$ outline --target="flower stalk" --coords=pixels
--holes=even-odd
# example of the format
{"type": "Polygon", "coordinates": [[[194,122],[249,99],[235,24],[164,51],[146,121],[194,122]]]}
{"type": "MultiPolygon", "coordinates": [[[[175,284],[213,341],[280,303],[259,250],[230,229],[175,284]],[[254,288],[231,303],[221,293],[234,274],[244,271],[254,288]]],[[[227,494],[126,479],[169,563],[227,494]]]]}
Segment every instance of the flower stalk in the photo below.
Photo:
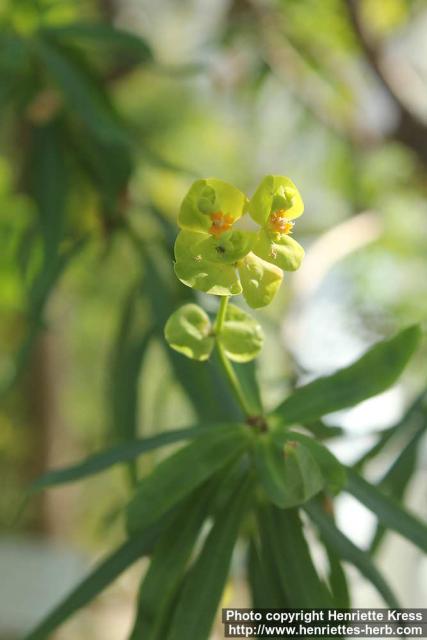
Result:
{"type": "MultiPolygon", "coordinates": [[[[243,391],[235,371],[225,352],[224,348],[220,340],[216,339],[216,349],[220,363],[236,399],[246,417],[250,417],[250,411],[243,391]]],[[[223,327],[229,301],[229,296],[221,296],[220,303],[215,323],[215,335],[218,337],[223,327]]]]}

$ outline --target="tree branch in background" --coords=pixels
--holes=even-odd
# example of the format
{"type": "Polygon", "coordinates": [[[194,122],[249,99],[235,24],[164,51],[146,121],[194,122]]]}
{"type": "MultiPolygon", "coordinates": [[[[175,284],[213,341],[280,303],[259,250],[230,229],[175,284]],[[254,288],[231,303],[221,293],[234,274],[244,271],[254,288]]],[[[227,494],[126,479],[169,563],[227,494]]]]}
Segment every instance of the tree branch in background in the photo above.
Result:
{"type": "Polygon", "coordinates": [[[383,88],[391,99],[398,110],[398,123],[396,128],[390,133],[390,137],[404,144],[413,150],[423,165],[427,167],[427,126],[405,103],[400,91],[396,87],[401,83],[392,70],[385,62],[377,46],[369,36],[362,21],[358,8],[358,0],[344,0],[346,4],[353,29],[360,46],[383,88]]]}
{"type": "Polygon", "coordinates": [[[247,8],[253,15],[258,32],[264,61],[276,77],[280,80],[286,82],[287,88],[303,106],[310,113],[324,126],[332,131],[338,136],[355,141],[358,145],[370,142],[368,132],[362,131],[352,122],[351,117],[342,110],[330,107],[336,99],[336,95],[332,88],[314,71],[279,27],[281,22],[279,13],[272,7],[254,0],[248,0],[247,8]]]}

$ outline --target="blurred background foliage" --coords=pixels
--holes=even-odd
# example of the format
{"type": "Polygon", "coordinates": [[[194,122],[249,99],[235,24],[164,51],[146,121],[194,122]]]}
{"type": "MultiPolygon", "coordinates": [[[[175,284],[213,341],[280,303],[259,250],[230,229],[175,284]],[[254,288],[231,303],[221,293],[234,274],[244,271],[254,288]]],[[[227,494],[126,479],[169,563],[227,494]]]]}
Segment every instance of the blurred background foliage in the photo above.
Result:
{"type": "MultiPolygon", "coordinates": [[[[88,0],[0,0],[0,377],[1,395],[0,424],[0,525],[5,531],[30,480],[47,468],[70,462],[113,443],[173,427],[238,415],[238,410],[223,384],[214,363],[207,366],[190,363],[167,348],[162,338],[163,323],[178,304],[195,296],[173,276],[172,256],[177,205],[193,179],[213,175],[233,183],[250,193],[264,173],[290,174],[304,196],[306,212],[294,231],[308,253],[299,273],[289,276],[275,305],[259,315],[268,337],[259,372],[268,407],[296,383],[350,362],[376,339],[412,322],[425,322],[427,307],[427,2],[423,0],[193,0],[88,0]]],[[[14,529],[53,537],[96,554],[121,533],[121,524],[115,516],[138,469],[110,472],[78,488],[59,490],[32,502],[14,529]]],[[[419,354],[399,387],[358,411],[330,419],[346,429],[344,438],[333,444],[346,462],[353,462],[382,436],[374,432],[394,425],[426,384],[425,350],[419,354]]],[[[387,488],[401,497],[425,460],[418,438],[404,469],[387,488]]],[[[379,480],[414,433],[410,431],[374,462],[373,478],[379,480]]],[[[426,405],[418,401],[419,437],[424,432],[426,405]]]]}

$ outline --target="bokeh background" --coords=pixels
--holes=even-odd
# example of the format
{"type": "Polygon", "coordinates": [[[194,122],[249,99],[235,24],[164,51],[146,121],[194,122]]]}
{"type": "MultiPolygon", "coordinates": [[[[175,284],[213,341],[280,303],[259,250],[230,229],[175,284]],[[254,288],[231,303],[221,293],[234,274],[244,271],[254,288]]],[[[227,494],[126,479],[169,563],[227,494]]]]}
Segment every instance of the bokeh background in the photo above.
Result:
{"type": "MultiPolygon", "coordinates": [[[[266,173],[289,174],[301,191],[307,207],[294,232],[308,253],[300,272],[288,275],[276,302],[258,315],[268,337],[258,368],[267,405],[272,406],[292,386],[350,363],[375,341],[412,322],[425,323],[427,308],[427,1],[421,0],[130,0],[0,0],[0,470],[0,639],[20,638],[123,534],[120,514],[137,469],[114,469],[88,481],[35,497],[18,513],[30,481],[47,469],[70,463],[112,444],[159,431],[232,415],[237,410],[212,365],[196,365],[169,351],[162,339],[162,327],[171,310],[193,295],[172,274],[172,252],[178,203],[194,179],[211,175],[234,183],[249,194],[266,173]]],[[[347,412],[330,417],[330,424],[344,428],[342,435],[329,441],[332,449],[347,463],[355,462],[378,438],[378,432],[396,423],[426,388],[426,349],[420,351],[396,388],[347,412]]],[[[131,621],[134,596],[143,565],[136,565],[96,602],[57,632],[56,639],[124,640],[131,621]]],[[[410,545],[389,534],[378,549],[380,564],[405,606],[426,606],[427,564],[410,545]]],[[[426,446],[422,428],[397,481],[387,487],[420,515],[426,515],[426,446]]],[[[338,523],[353,540],[369,549],[374,529],[373,519],[349,498],[338,499],[338,523]]],[[[379,481],[404,445],[397,441],[366,469],[371,480],[379,481]]],[[[376,596],[356,574],[350,573],[356,605],[381,606],[376,596]]],[[[225,601],[244,603],[245,587],[238,556],[225,601]]],[[[426,403],[418,402],[415,415],[425,425],[426,403]]],[[[213,310],[215,301],[205,296],[202,303],[213,310]]],[[[144,470],[156,461],[145,457],[144,470]]]]}

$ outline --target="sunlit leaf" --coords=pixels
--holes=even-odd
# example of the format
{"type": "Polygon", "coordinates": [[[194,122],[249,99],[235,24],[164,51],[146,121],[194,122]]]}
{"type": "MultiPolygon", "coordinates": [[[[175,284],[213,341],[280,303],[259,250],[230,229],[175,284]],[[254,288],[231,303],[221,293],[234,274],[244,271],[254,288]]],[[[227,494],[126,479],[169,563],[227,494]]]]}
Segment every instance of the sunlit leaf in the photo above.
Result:
{"type": "Polygon", "coordinates": [[[314,501],[304,507],[310,517],[318,528],[326,543],[330,545],[342,559],[352,564],[369,580],[382,596],[386,604],[392,608],[399,607],[398,602],[392,591],[372,561],[368,553],[360,549],[339,530],[335,525],[331,516],[327,514],[317,502],[314,501]]]}
{"type": "MultiPolygon", "coordinates": [[[[198,426],[185,429],[164,432],[154,436],[134,440],[115,446],[93,455],[74,465],[50,471],[34,481],[30,488],[31,493],[59,485],[79,481],[106,470],[115,465],[131,461],[145,453],[174,443],[199,437],[203,427],[198,426]]],[[[210,428],[216,428],[215,424],[210,428]]]]}
{"type": "Polygon", "coordinates": [[[221,512],[217,514],[213,527],[208,535],[201,551],[185,580],[182,592],[179,598],[167,640],[180,640],[184,638],[203,639],[208,637],[221,597],[230,567],[231,558],[240,527],[249,503],[252,487],[252,483],[250,477],[244,482],[239,481],[229,501],[221,512]]]}
{"type": "MultiPolygon", "coordinates": [[[[427,427],[427,421],[424,416],[424,427],[416,432],[396,458],[379,483],[379,488],[396,500],[401,503],[405,495],[408,485],[416,470],[420,441],[427,427]]],[[[378,548],[387,530],[382,524],[378,524],[370,546],[370,552],[374,553],[378,548]]]]}
{"type": "Polygon", "coordinates": [[[162,640],[164,627],[168,622],[169,611],[182,580],[193,549],[205,517],[208,511],[208,502],[211,496],[211,487],[204,487],[188,498],[188,503],[181,508],[157,544],[146,574],[143,579],[139,593],[137,614],[130,640],[139,640],[143,634],[144,640],[162,640]]]}
{"type": "Polygon", "coordinates": [[[355,405],[370,397],[374,396],[384,391],[396,381],[420,342],[421,332],[419,326],[411,326],[390,339],[379,342],[353,364],[329,376],[325,376],[297,389],[294,393],[275,409],[271,415],[272,419],[283,425],[311,423],[326,414],[355,405]]]}
{"type": "Polygon", "coordinates": [[[45,640],[59,626],[98,595],[124,571],[141,557],[150,553],[157,538],[159,532],[156,526],[137,537],[126,542],[98,565],[92,573],[85,579],[33,630],[25,636],[23,640],[45,640]]]}
{"type": "Polygon", "coordinates": [[[352,470],[348,470],[349,481],[347,486],[347,490],[366,507],[373,512],[378,519],[388,528],[397,532],[417,546],[426,553],[427,551],[427,525],[405,510],[399,503],[365,480],[352,470]]]}
{"type": "Polygon", "coordinates": [[[178,451],[159,463],[151,473],[139,482],[136,492],[127,508],[127,530],[132,535],[138,533],[148,527],[164,513],[190,493],[221,468],[244,451],[248,444],[248,429],[239,425],[226,425],[205,432],[193,442],[178,451]]]}
{"type": "Polygon", "coordinates": [[[328,582],[333,598],[333,603],[334,607],[347,609],[351,607],[351,599],[348,586],[348,581],[340,557],[335,551],[334,547],[322,540],[325,547],[327,557],[329,566],[328,578],[328,582]]]}

